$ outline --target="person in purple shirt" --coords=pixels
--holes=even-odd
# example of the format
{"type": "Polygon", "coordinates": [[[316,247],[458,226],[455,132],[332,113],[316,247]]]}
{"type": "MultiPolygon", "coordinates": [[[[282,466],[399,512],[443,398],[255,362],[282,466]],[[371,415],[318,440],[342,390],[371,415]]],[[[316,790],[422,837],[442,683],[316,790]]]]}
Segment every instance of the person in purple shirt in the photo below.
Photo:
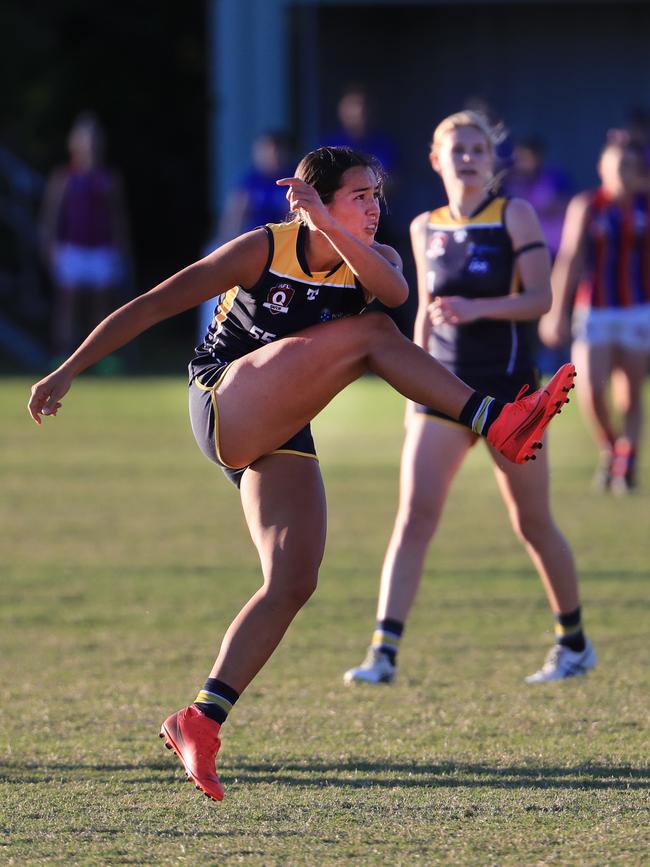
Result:
{"type": "Polygon", "coordinates": [[[129,256],[128,227],[122,180],[117,171],[104,162],[105,139],[103,130],[97,118],[91,114],[82,114],[74,123],[68,137],[69,163],[54,169],[48,180],[44,196],[41,223],[41,239],[43,254],[54,286],[53,343],[55,354],[66,355],[77,344],[82,334],[102,320],[115,305],[117,290],[124,280],[129,256]]]}

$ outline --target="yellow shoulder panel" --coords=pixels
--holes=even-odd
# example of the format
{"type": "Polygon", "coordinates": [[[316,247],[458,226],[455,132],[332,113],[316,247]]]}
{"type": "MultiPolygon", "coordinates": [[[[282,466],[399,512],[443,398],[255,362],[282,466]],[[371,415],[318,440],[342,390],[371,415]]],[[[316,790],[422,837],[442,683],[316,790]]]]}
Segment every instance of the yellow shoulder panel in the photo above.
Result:
{"type": "Polygon", "coordinates": [[[298,260],[296,248],[300,224],[297,220],[290,223],[268,224],[274,239],[274,255],[269,269],[274,275],[291,279],[306,283],[348,288],[356,286],[353,273],[344,261],[332,274],[328,272],[315,272],[310,275],[303,270],[298,260]]]}
{"type": "Polygon", "coordinates": [[[270,269],[276,275],[304,281],[306,277],[297,259],[296,246],[300,224],[297,220],[287,223],[268,224],[274,238],[274,251],[270,269]]]}
{"type": "Polygon", "coordinates": [[[490,200],[484,208],[477,214],[471,217],[463,217],[455,220],[451,215],[448,206],[441,207],[431,212],[429,217],[428,224],[442,229],[463,226],[471,226],[476,227],[485,226],[502,225],[503,211],[506,201],[504,197],[498,197],[490,200]]]}

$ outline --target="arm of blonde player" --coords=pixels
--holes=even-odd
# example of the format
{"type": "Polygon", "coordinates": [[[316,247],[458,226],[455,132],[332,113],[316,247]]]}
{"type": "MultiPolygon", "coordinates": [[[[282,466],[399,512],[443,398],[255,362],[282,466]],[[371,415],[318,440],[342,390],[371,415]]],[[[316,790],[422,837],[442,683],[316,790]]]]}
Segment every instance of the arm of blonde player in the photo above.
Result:
{"type": "MultiPolygon", "coordinates": [[[[419,215],[412,220],[410,227],[410,233],[411,243],[416,269],[418,293],[418,307],[415,318],[413,334],[413,342],[428,352],[429,339],[431,330],[431,323],[428,313],[428,308],[431,297],[427,287],[426,278],[425,231],[429,214],[426,212],[419,215]]],[[[404,423],[406,428],[415,413],[415,404],[408,399],[406,402],[404,423]]]]}
{"type": "MultiPolygon", "coordinates": [[[[402,264],[400,256],[392,247],[374,242],[370,244],[364,243],[353,235],[332,217],[330,210],[325,206],[314,188],[300,179],[294,177],[276,180],[277,186],[288,186],[287,197],[291,210],[299,213],[312,226],[323,234],[346,262],[361,284],[372,297],[376,297],[388,307],[397,307],[404,303],[408,297],[408,286],[402,274],[402,264]]],[[[368,195],[374,196],[374,190],[369,190],[368,195]]]]}
{"type": "Polygon", "coordinates": [[[554,348],[564,345],[570,339],[570,308],[584,263],[586,226],[590,203],[589,193],[580,193],[573,198],[569,204],[564,222],[560,246],[553,268],[551,279],[553,294],[551,309],[539,322],[539,337],[545,345],[554,348]]]}
{"type": "Polygon", "coordinates": [[[32,386],[28,410],[34,421],[40,425],[42,416],[56,415],[66,394],[76,376],[96,362],[125,345],[137,336],[159,322],[192,308],[236,285],[254,285],[262,272],[268,255],[268,240],[264,230],[258,229],[243,235],[224,245],[203,259],[194,263],[113,312],[96,327],[76,351],[56,370],[32,386]]]}

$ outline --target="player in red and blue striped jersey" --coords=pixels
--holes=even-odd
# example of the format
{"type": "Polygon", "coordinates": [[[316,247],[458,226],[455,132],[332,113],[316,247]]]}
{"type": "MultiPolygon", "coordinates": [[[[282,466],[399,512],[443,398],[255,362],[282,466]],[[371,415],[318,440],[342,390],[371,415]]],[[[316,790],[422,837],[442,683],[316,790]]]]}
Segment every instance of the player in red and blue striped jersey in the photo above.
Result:
{"type": "Polygon", "coordinates": [[[569,204],[561,244],[552,277],[554,296],[552,309],[540,324],[540,335],[549,346],[556,346],[568,339],[572,312],[573,360],[581,369],[578,397],[601,454],[594,482],[597,488],[624,494],[637,483],[635,469],[642,423],[642,388],[650,356],[650,196],[647,191],[648,172],[642,152],[622,142],[610,142],[605,146],[599,161],[600,189],[579,193],[569,204]],[[623,417],[622,426],[617,431],[608,402],[610,380],[613,386],[612,395],[623,417]]]}

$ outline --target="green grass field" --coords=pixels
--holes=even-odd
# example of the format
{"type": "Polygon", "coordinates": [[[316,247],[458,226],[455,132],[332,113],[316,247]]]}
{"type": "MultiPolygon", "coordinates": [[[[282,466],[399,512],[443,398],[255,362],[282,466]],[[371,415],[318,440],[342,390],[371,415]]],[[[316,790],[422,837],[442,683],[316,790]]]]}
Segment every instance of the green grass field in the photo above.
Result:
{"type": "Polygon", "coordinates": [[[0,382],[2,422],[0,588],[0,864],[265,864],[642,865],[649,861],[648,648],[650,470],[642,467],[640,492],[619,501],[589,490],[595,455],[574,402],[555,424],[550,441],[556,517],[574,545],[583,583],[584,620],[599,652],[600,666],[589,678],[538,687],[525,686],[523,676],[538,668],[552,640],[552,620],[533,569],[508,527],[483,448],[475,448],[459,477],[429,558],[425,580],[402,644],[400,679],[393,687],[344,688],[341,673],[362,658],[373,626],[378,575],[395,510],[403,401],[378,380],[366,379],[347,390],[314,424],[330,508],[329,540],[319,590],[296,620],[279,650],[233,711],[225,730],[220,766],[227,797],[219,806],[196,793],[157,736],[162,718],[193,699],[212,663],[222,631],[259,582],[256,558],[243,524],[237,493],[195,448],[188,423],[183,379],[88,379],[76,383],[59,417],[38,428],[26,416],[27,380],[0,382]]]}

